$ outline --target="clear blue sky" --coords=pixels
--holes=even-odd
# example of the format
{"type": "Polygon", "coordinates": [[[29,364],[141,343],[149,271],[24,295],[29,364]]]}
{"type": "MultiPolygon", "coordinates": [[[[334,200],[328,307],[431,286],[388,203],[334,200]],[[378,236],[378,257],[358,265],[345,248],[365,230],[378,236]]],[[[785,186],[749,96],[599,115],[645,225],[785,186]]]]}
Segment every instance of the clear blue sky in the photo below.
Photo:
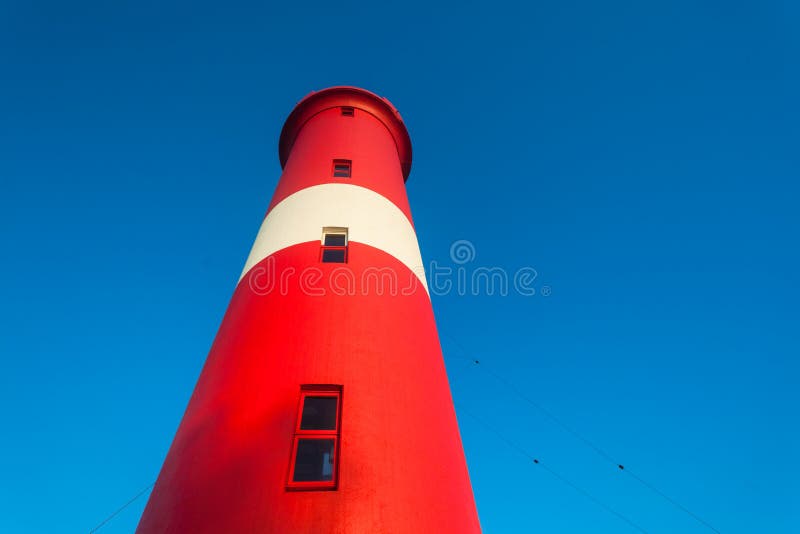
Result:
{"type": "MultiPolygon", "coordinates": [[[[280,173],[276,145],[281,125],[295,102],[311,90],[339,84],[359,85],[387,96],[403,112],[414,143],[414,164],[408,188],[424,258],[447,263],[451,242],[467,238],[478,250],[472,266],[535,267],[551,296],[435,296],[439,328],[554,414],[725,533],[797,533],[800,523],[798,279],[800,12],[794,2],[666,1],[412,4],[185,2],[41,2],[6,0],[0,4],[0,231],[2,239],[0,330],[1,532],[86,532],[156,477],[280,173]]],[[[709,532],[612,466],[481,370],[461,361],[458,345],[442,337],[456,405],[498,426],[510,440],[652,533],[709,532]]],[[[459,420],[484,532],[634,533],[629,526],[528,460],[461,410],[459,420]]],[[[99,532],[131,532],[145,503],[142,498],[99,532]]]]}

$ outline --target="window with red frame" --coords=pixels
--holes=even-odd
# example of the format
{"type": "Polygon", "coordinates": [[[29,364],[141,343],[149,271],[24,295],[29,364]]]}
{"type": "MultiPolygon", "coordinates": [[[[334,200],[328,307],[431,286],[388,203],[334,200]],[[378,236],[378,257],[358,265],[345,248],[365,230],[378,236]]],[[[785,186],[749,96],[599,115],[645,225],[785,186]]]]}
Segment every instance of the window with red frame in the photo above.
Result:
{"type": "Polygon", "coordinates": [[[350,178],[352,170],[352,160],[336,159],[333,162],[333,168],[332,172],[334,178],[350,178]]]}
{"type": "Polygon", "coordinates": [[[320,261],[326,263],[347,263],[348,257],[348,229],[337,227],[324,227],[323,231],[320,261]]]}
{"type": "Polygon", "coordinates": [[[344,106],[342,107],[341,108],[341,114],[342,116],[353,117],[354,115],[354,107],[344,106]]]}
{"type": "Polygon", "coordinates": [[[287,487],[291,489],[304,490],[314,490],[335,489],[337,485],[341,414],[342,387],[337,385],[303,385],[300,392],[300,404],[293,442],[287,487]]]}

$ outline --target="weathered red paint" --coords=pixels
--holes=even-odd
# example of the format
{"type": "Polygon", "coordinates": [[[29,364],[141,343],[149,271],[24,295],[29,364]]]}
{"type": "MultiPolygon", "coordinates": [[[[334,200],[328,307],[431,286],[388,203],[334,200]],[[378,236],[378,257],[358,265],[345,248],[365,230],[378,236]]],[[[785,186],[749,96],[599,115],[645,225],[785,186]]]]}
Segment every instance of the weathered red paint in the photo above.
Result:
{"type": "MultiPolygon", "coordinates": [[[[236,289],[138,527],[139,533],[436,533],[464,534],[480,530],[429,296],[408,267],[386,252],[354,241],[349,244],[348,264],[319,263],[319,240],[286,247],[260,262],[243,278],[236,289]],[[336,490],[288,491],[287,476],[302,384],[337,384],[342,386],[340,454],[336,490]],[[395,285],[365,274],[378,268],[395,273],[395,285]],[[314,274],[304,279],[300,273],[309,267],[314,274]]],[[[353,179],[384,195],[410,215],[403,185],[403,171],[393,133],[371,114],[359,118],[358,98],[379,98],[364,91],[337,89],[338,94],[359,93],[340,104],[356,106],[356,117],[347,118],[320,111],[297,127],[276,198],[325,179],[307,171],[318,168],[330,173],[331,158],[353,159],[353,179]],[[342,136],[338,121],[351,120],[352,135],[342,136]],[[363,158],[365,172],[357,176],[363,158]]]]}

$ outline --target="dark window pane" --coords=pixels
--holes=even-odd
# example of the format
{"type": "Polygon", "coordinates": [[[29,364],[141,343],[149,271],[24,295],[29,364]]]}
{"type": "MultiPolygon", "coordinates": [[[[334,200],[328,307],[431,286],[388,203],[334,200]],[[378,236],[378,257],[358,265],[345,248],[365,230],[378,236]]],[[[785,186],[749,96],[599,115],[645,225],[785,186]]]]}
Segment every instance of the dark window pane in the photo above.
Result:
{"type": "Polygon", "coordinates": [[[351,116],[351,118],[354,114],[354,108],[352,107],[342,107],[341,110],[341,114],[345,116],[351,116]]]}
{"type": "Polygon", "coordinates": [[[342,249],[323,249],[322,258],[322,262],[329,263],[345,263],[345,249],[341,248],[342,249]]]}
{"type": "Polygon", "coordinates": [[[338,398],[333,396],[306,396],[304,400],[300,430],[335,430],[337,422],[337,404],[338,398]]]}
{"type": "Polygon", "coordinates": [[[333,177],[351,177],[351,160],[334,160],[333,177]]]}
{"type": "Polygon", "coordinates": [[[333,475],[335,439],[299,439],[297,447],[296,459],[293,477],[293,482],[324,481],[332,481],[333,475]]]}
{"type": "Polygon", "coordinates": [[[346,245],[346,236],[343,234],[325,234],[324,239],[324,246],[340,246],[342,247],[346,245]]]}

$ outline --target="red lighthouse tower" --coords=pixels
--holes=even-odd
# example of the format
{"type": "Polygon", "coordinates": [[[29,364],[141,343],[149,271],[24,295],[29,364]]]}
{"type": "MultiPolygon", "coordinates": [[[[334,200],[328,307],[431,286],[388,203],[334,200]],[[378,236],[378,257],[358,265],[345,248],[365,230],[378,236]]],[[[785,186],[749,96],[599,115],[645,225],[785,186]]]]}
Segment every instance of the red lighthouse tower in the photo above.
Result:
{"type": "Polygon", "coordinates": [[[145,533],[310,533],[469,534],[480,530],[416,236],[404,184],[411,167],[411,142],[400,115],[386,99],[356,87],[334,87],[310,94],[293,109],[281,133],[279,151],[283,172],[238,284],[136,532],[145,533]]]}

